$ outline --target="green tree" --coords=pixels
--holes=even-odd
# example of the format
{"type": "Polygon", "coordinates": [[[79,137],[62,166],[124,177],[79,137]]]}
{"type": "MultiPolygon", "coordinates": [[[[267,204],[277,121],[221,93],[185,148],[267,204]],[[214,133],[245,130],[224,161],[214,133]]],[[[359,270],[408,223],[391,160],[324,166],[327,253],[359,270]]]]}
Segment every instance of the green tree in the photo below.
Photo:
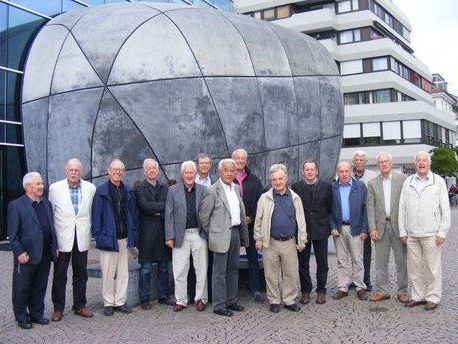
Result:
{"type": "Polygon", "coordinates": [[[431,150],[432,154],[431,161],[431,170],[436,173],[442,176],[454,176],[458,171],[458,162],[457,157],[455,152],[452,148],[444,147],[436,148],[431,150]]]}

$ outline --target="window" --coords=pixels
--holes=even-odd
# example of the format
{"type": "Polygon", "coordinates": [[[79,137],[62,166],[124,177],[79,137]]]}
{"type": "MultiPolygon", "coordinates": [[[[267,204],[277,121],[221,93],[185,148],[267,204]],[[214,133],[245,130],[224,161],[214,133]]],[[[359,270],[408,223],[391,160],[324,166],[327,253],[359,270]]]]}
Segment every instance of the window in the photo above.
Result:
{"type": "Polygon", "coordinates": [[[271,20],[275,19],[275,9],[267,9],[269,10],[264,10],[263,13],[263,19],[267,20],[271,20]]]}
{"type": "Polygon", "coordinates": [[[291,6],[287,5],[288,6],[283,6],[277,7],[276,12],[277,10],[277,14],[276,18],[280,19],[283,18],[287,18],[291,16],[291,6]]]}
{"type": "Polygon", "coordinates": [[[388,122],[384,122],[382,123],[383,133],[383,137],[384,141],[387,141],[394,140],[396,141],[392,143],[400,143],[401,135],[401,129],[400,122],[398,121],[392,121],[388,122]]]}
{"type": "Polygon", "coordinates": [[[402,122],[403,132],[403,138],[406,139],[416,139],[421,138],[421,121],[419,120],[407,120],[409,121],[404,121],[402,122]]]}
{"type": "Polygon", "coordinates": [[[362,60],[354,60],[352,61],[345,61],[340,63],[340,65],[341,75],[345,75],[361,73],[363,72],[362,60]]]}
{"type": "Polygon", "coordinates": [[[370,123],[363,123],[363,134],[364,138],[369,137],[380,137],[380,123],[378,122],[374,122],[370,123]]]}
{"type": "Polygon", "coordinates": [[[410,32],[407,28],[403,26],[402,29],[402,36],[407,40],[410,42],[410,32]]]}
{"type": "Polygon", "coordinates": [[[373,103],[386,103],[391,102],[391,93],[390,89],[384,89],[386,90],[381,90],[373,91],[373,103]]]}
{"type": "Polygon", "coordinates": [[[387,57],[382,57],[380,58],[376,58],[372,59],[372,70],[375,71],[387,70],[388,68],[388,62],[387,57]]]}
{"type": "Polygon", "coordinates": [[[343,134],[344,138],[359,138],[361,135],[360,129],[360,125],[359,123],[357,124],[345,124],[344,126],[344,130],[343,134]]]}
{"type": "Polygon", "coordinates": [[[254,18],[261,19],[261,12],[259,11],[255,12],[254,13],[254,18]]]}
{"type": "Polygon", "coordinates": [[[352,11],[352,1],[348,0],[344,1],[338,2],[338,13],[341,13],[348,12],[352,11]]]}
{"type": "Polygon", "coordinates": [[[361,102],[360,101],[360,97],[361,93],[357,93],[348,93],[344,95],[344,104],[347,105],[353,105],[363,103],[361,102]]]}
{"type": "Polygon", "coordinates": [[[361,41],[361,34],[360,29],[355,29],[353,30],[346,30],[339,33],[339,44],[341,44],[355,42],[361,41]]]}

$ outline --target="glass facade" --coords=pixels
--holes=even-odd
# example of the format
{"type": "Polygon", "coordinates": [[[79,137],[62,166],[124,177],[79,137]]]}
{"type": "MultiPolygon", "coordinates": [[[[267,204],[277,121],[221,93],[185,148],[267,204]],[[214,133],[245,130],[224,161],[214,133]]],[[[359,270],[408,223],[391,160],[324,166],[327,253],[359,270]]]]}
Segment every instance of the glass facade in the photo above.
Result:
{"type": "MultiPolygon", "coordinates": [[[[51,18],[64,12],[91,6],[119,2],[136,2],[132,0],[83,0],[79,1],[65,0],[14,0],[6,1],[0,0],[0,167],[0,240],[6,238],[6,209],[9,201],[23,194],[22,183],[22,177],[27,169],[25,161],[25,148],[23,144],[20,107],[21,87],[24,64],[28,49],[39,29],[51,18]]],[[[159,2],[171,2],[230,11],[232,10],[232,0],[164,0],[159,2]]]]}

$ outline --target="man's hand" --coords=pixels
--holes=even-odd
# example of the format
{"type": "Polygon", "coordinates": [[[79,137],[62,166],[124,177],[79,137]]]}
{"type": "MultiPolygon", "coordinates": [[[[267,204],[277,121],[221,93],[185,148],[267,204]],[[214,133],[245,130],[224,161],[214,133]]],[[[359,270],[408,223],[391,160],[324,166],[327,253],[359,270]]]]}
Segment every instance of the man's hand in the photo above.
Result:
{"type": "Polygon", "coordinates": [[[166,241],[166,246],[172,249],[173,249],[174,245],[174,240],[172,239],[170,239],[166,241]]]}
{"type": "Polygon", "coordinates": [[[246,216],[246,224],[249,225],[252,223],[251,218],[248,216],[246,216]]]}
{"type": "Polygon", "coordinates": [[[360,236],[360,239],[364,241],[369,236],[365,233],[360,233],[359,238],[360,236]]]}
{"type": "Polygon", "coordinates": [[[26,264],[29,260],[30,259],[27,253],[28,252],[24,252],[18,256],[18,260],[19,264],[26,264]]]}
{"type": "Polygon", "coordinates": [[[306,246],[303,244],[299,244],[297,245],[296,246],[298,251],[301,252],[305,249],[306,246]]]}
{"type": "Polygon", "coordinates": [[[435,241],[437,246],[438,246],[442,245],[445,241],[445,238],[438,236],[436,236],[436,240],[435,241]]]}
{"type": "Polygon", "coordinates": [[[262,241],[256,241],[256,242],[255,246],[257,251],[262,251],[263,248],[262,241]]]}
{"type": "Polygon", "coordinates": [[[375,229],[374,229],[370,231],[370,237],[372,241],[376,241],[379,240],[379,235],[377,230],[375,229]]]}
{"type": "Polygon", "coordinates": [[[406,244],[407,242],[407,238],[409,237],[405,236],[401,236],[400,238],[402,242],[402,243],[406,244]]]}
{"type": "Polygon", "coordinates": [[[337,229],[333,229],[331,232],[331,234],[333,237],[337,237],[341,235],[340,234],[337,229]]]}

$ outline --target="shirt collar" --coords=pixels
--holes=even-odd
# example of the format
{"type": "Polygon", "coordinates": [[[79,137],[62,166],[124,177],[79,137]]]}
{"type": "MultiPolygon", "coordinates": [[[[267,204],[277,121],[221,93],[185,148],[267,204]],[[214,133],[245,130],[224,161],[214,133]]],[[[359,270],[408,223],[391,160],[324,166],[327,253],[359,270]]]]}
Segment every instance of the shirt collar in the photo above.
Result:
{"type": "Polygon", "coordinates": [[[68,180],[67,180],[69,188],[70,189],[80,189],[81,187],[81,180],[79,181],[76,187],[73,187],[68,180]]]}
{"type": "Polygon", "coordinates": [[[389,177],[384,178],[381,174],[382,181],[391,181],[392,177],[392,173],[391,173],[387,176],[389,177]]]}
{"type": "Polygon", "coordinates": [[[348,184],[345,184],[345,185],[340,182],[340,180],[338,180],[338,183],[340,187],[345,187],[349,186],[351,187],[353,183],[353,179],[351,178],[348,184]]]}
{"type": "Polygon", "coordinates": [[[221,180],[221,178],[219,179],[221,183],[222,184],[224,189],[231,190],[232,192],[235,188],[235,185],[232,181],[231,185],[228,185],[221,180]]]}
{"type": "Polygon", "coordinates": [[[429,171],[426,177],[426,179],[422,178],[420,178],[420,175],[419,177],[418,172],[414,175],[416,180],[424,180],[428,181],[432,179],[432,173],[433,172],[429,171]]]}
{"type": "Polygon", "coordinates": [[[189,190],[188,188],[183,182],[183,185],[185,192],[191,192],[195,191],[196,187],[195,186],[195,182],[193,185],[189,190]]]}
{"type": "Polygon", "coordinates": [[[274,196],[278,195],[281,196],[285,195],[289,195],[291,194],[289,189],[287,187],[286,190],[284,194],[282,194],[278,193],[274,188],[273,190],[273,194],[274,196]]]}

